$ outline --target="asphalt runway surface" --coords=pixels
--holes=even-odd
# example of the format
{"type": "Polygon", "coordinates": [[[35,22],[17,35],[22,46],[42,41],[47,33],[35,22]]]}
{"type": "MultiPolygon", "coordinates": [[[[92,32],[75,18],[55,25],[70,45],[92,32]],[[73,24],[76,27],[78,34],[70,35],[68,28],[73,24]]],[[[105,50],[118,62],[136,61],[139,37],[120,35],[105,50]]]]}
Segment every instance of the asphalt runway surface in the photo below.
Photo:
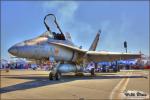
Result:
{"type": "Polygon", "coordinates": [[[22,70],[10,70],[9,72],[3,71],[1,69],[1,91],[0,89],[1,96],[1,100],[8,99],[20,99],[18,100],[25,99],[41,99],[39,100],[48,99],[77,99],[81,100],[90,99],[121,99],[140,98],[149,99],[149,88],[150,81],[149,83],[150,71],[148,70],[138,70],[124,71],[126,70],[116,73],[96,73],[96,76],[90,76],[90,74],[84,72],[84,76],[74,76],[73,73],[65,74],[62,76],[61,80],[56,81],[56,80],[49,81],[48,76],[49,72],[47,71],[22,70]],[[142,95],[142,93],[145,95],[136,96],[134,95],[126,96],[125,93],[130,92],[136,92],[139,91],[142,95]]]}

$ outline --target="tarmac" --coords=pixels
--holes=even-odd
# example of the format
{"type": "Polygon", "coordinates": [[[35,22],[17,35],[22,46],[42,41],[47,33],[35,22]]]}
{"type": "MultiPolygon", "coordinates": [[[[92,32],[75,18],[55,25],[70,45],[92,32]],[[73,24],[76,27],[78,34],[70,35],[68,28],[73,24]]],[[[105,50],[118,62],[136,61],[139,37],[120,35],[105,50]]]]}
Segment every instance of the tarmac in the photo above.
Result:
{"type": "Polygon", "coordinates": [[[150,70],[129,70],[131,71],[122,70],[121,72],[113,73],[98,73],[97,72],[95,76],[90,76],[90,74],[84,72],[84,76],[76,76],[72,73],[64,74],[60,80],[49,80],[48,77],[49,71],[29,70],[11,70],[8,72],[4,71],[6,70],[1,70],[1,85],[0,83],[1,88],[0,93],[1,100],[10,99],[31,99],[42,100],[47,99],[51,100],[56,99],[66,99],[64,100],[71,99],[85,100],[88,99],[128,99],[132,98],[143,99],[149,99],[150,87],[149,88],[150,80],[150,70]],[[125,93],[130,93],[131,95],[126,96],[125,93]],[[140,95],[132,95],[133,94],[137,94],[135,93],[140,93],[140,95]]]}

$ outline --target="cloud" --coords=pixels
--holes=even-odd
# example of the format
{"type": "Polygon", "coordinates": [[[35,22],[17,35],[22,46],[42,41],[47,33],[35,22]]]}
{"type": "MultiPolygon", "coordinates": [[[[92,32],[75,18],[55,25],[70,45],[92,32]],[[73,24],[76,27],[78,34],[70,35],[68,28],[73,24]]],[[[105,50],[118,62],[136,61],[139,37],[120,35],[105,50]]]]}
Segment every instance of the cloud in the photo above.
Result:
{"type": "MultiPolygon", "coordinates": [[[[84,16],[79,16],[80,8],[80,2],[72,1],[66,1],[68,2],[62,1],[45,1],[43,5],[43,9],[46,14],[50,13],[54,13],[56,16],[59,24],[63,32],[69,32],[71,35],[73,42],[79,46],[81,45],[84,47],[82,48],[88,49],[90,46],[98,30],[100,30],[96,28],[101,28],[102,32],[100,37],[100,41],[98,45],[97,50],[102,50],[113,51],[124,52],[123,43],[126,40],[128,40],[128,43],[132,43],[132,37],[129,37],[130,33],[134,33],[133,29],[129,28],[133,25],[132,19],[127,16],[128,13],[124,11],[120,10],[118,12],[115,8],[111,11],[114,11],[114,14],[117,14],[115,18],[114,19],[112,14],[112,18],[107,16],[111,15],[109,10],[108,12],[108,9],[111,10],[111,8],[106,8],[105,13],[102,15],[101,15],[103,19],[99,19],[100,22],[98,23],[95,19],[92,21],[95,21],[95,24],[89,24],[88,21],[82,21],[83,18],[78,18],[84,16]],[[131,38],[130,40],[127,38],[131,38]],[[117,20],[115,19],[116,17],[117,19],[117,20]]],[[[103,13],[103,10],[98,10],[100,11],[95,11],[98,16],[97,12],[98,14],[103,13]]],[[[132,45],[133,47],[135,46],[133,45],[132,45]]]]}
{"type": "Polygon", "coordinates": [[[74,16],[75,12],[78,8],[78,4],[74,1],[66,1],[68,2],[62,1],[46,1],[45,3],[44,1],[43,7],[45,12],[48,13],[55,13],[53,14],[57,15],[58,20],[61,20],[59,21],[67,23],[74,19],[74,16]]]}
{"type": "Polygon", "coordinates": [[[131,31],[129,27],[131,23],[131,22],[128,21],[126,17],[127,17],[125,13],[124,15],[123,13],[118,17],[117,21],[116,21],[112,19],[102,21],[100,24],[102,31],[102,33],[100,39],[100,43],[98,45],[98,50],[103,49],[105,49],[107,51],[113,51],[120,52],[124,52],[123,43],[127,38],[129,33],[127,33],[131,31]]]}
{"type": "MultiPolygon", "coordinates": [[[[87,50],[90,46],[95,36],[98,29],[97,29],[93,26],[86,22],[84,22],[81,20],[79,21],[76,17],[76,12],[78,12],[80,4],[78,3],[80,2],[70,1],[66,1],[68,2],[62,1],[51,1],[47,2],[47,1],[43,3],[44,12],[49,13],[51,13],[50,12],[55,14],[60,25],[63,31],[68,32],[72,32],[69,34],[71,34],[73,41],[74,42],[78,45],[82,45],[84,49],[85,47],[87,50]]],[[[114,47],[115,46],[111,45],[110,41],[113,41],[113,37],[109,34],[116,34],[114,33],[115,31],[114,26],[111,26],[114,24],[109,20],[104,20],[100,22],[99,26],[104,34],[106,36],[103,36],[98,45],[98,49],[99,51],[101,47],[111,48],[110,49],[114,47]],[[103,44],[107,45],[107,47],[102,45],[103,44]]]]}
{"type": "Polygon", "coordinates": [[[68,2],[62,1],[53,1],[47,2],[48,1],[44,2],[43,7],[44,8],[44,12],[48,13],[50,12],[55,14],[60,25],[63,31],[64,30],[66,31],[64,32],[69,32],[71,35],[74,43],[75,41],[77,45],[81,45],[88,49],[90,45],[93,40],[94,37],[96,33],[94,33],[94,35],[92,35],[95,31],[93,27],[89,24],[85,22],[81,21],[79,21],[76,17],[76,13],[78,9],[80,4],[78,2],[72,1],[66,1],[68,2]],[[90,40],[90,41],[87,40],[91,39],[90,40]]]}

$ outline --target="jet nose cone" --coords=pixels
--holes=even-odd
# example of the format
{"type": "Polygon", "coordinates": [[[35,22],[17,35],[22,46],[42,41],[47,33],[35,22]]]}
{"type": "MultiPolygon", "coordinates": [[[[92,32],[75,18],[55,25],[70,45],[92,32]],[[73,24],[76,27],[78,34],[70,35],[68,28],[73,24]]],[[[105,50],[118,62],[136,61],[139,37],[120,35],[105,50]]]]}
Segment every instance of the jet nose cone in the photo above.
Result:
{"type": "Polygon", "coordinates": [[[14,47],[9,48],[8,51],[10,54],[16,55],[17,53],[17,48],[13,46],[14,47]]]}

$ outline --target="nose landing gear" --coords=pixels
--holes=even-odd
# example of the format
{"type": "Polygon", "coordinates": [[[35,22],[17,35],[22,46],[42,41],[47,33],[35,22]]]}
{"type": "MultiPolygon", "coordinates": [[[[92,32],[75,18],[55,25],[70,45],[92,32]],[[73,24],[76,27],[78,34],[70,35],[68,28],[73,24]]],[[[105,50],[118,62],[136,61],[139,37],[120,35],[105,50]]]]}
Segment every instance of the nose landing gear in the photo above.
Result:
{"type": "Polygon", "coordinates": [[[58,80],[60,80],[61,76],[61,73],[57,72],[56,73],[52,72],[50,72],[49,75],[49,80],[55,80],[53,79],[58,80]]]}
{"type": "Polygon", "coordinates": [[[49,75],[49,80],[53,80],[54,78],[54,76],[52,72],[50,72],[49,75]]]}
{"type": "Polygon", "coordinates": [[[91,70],[91,76],[94,76],[95,74],[95,69],[93,67],[91,70]]]}
{"type": "Polygon", "coordinates": [[[55,75],[55,79],[58,80],[60,80],[61,76],[61,73],[57,72],[55,75]]]}
{"type": "Polygon", "coordinates": [[[60,80],[61,76],[61,74],[58,70],[60,63],[59,61],[56,66],[50,71],[49,76],[49,80],[55,80],[53,79],[57,80],[60,80]]]}

